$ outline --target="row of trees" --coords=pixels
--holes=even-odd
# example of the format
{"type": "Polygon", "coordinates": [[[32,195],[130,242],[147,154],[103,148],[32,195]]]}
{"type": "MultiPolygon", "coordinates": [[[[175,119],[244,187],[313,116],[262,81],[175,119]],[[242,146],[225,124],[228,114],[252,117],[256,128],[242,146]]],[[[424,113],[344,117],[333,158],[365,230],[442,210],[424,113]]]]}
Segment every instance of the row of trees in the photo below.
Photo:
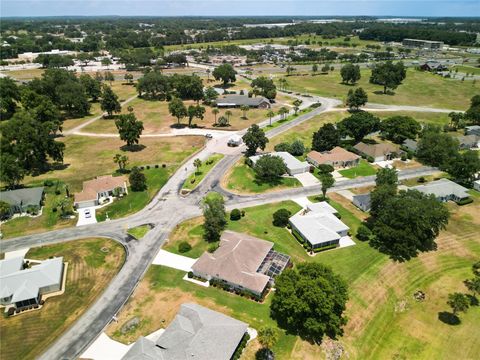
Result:
{"type": "Polygon", "coordinates": [[[452,321],[447,321],[450,323],[457,323],[461,320],[458,319],[458,313],[465,312],[469,309],[470,305],[478,305],[477,295],[480,294],[480,261],[478,261],[473,264],[471,269],[474,277],[463,281],[468,290],[471,291],[472,295],[457,292],[449,294],[447,304],[452,308],[453,317],[452,321]]]}

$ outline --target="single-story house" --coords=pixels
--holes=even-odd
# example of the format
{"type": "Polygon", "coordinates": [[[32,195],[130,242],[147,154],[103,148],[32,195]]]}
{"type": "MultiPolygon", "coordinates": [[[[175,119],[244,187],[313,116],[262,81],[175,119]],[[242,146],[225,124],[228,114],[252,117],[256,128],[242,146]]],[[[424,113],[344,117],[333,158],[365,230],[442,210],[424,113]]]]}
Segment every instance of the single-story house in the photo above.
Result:
{"type": "Polygon", "coordinates": [[[361,157],[356,154],[348,151],[338,146],[328,151],[321,152],[313,151],[309,152],[307,156],[307,162],[317,167],[320,165],[324,164],[333,166],[335,168],[341,168],[350,167],[358,165],[360,158],[361,157]]]}
{"type": "Polygon", "coordinates": [[[414,140],[410,139],[406,139],[402,144],[402,145],[405,149],[414,153],[417,151],[418,146],[418,142],[414,140]]]}
{"type": "Polygon", "coordinates": [[[389,143],[367,144],[363,142],[360,142],[353,147],[360,153],[366,156],[373,158],[375,162],[390,160],[398,157],[401,152],[400,148],[396,144],[389,143]]]}
{"type": "Polygon", "coordinates": [[[471,126],[466,126],[465,129],[465,135],[476,135],[480,136],[480,125],[473,125],[471,126]]]}
{"type": "Polygon", "coordinates": [[[29,207],[34,207],[39,210],[42,207],[44,198],[44,187],[36,187],[34,188],[27,188],[12,190],[4,191],[0,192],[0,201],[8,203],[11,207],[11,214],[18,213],[25,213],[29,207]]]}
{"type": "Polygon", "coordinates": [[[204,279],[218,281],[224,285],[236,290],[245,291],[249,292],[258,297],[261,297],[273,282],[273,278],[280,273],[290,264],[290,260],[289,256],[275,252],[273,249],[273,243],[250,236],[246,234],[229,231],[225,231],[221,237],[219,248],[213,253],[206,252],[192,265],[192,271],[194,275],[204,279]]]}
{"type": "Polygon", "coordinates": [[[243,141],[242,137],[240,135],[234,134],[236,135],[232,135],[228,140],[227,145],[230,146],[234,147],[242,145],[243,141]]]}
{"type": "Polygon", "coordinates": [[[352,203],[357,207],[363,211],[366,212],[370,211],[371,207],[371,197],[370,193],[364,193],[366,194],[362,194],[354,195],[352,199],[352,203]]]}
{"type": "Polygon", "coordinates": [[[439,201],[444,202],[451,200],[456,201],[456,202],[464,199],[469,198],[468,189],[448,179],[443,178],[426,184],[410,187],[426,194],[433,194],[439,201]]]}
{"type": "Polygon", "coordinates": [[[478,191],[480,191],[480,180],[476,180],[475,182],[474,180],[473,187],[474,189],[478,191]]]}
{"type": "Polygon", "coordinates": [[[242,106],[246,105],[252,108],[257,108],[266,109],[271,107],[269,100],[265,98],[260,96],[256,97],[250,97],[246,95],[229,94],[221,97],[215,100],[215,105],[218,107],[229,108],[233,108],[242,106]]]}
{"type": "Polygon", "coordinates": [[[43,295],[61,290],[64,266],[62,257],[58,257],[46,260],[29,268],[24,268],[24,256],[0,260],[0,304],[4,306],[14,306],[17,310],[39,304],[43,295]]]}
{"type": "Polygon", "coordinates": [[[115,188],[122,194],[128,193],[127,184],[127,180],[125,176],[114,177],[110,174],[105,176],[101,176],[94,179],[83,182],[83,191],[74,194],[74,206],[77,208],[81,208],[95,206],[101,204],[104,199],[114,195],[115,188]]]}
{"type": "Polygon", "coordinates": [[[460,136],[456,138],[459,140],[459,148],[463,150],[469,149],[476,148],[480,147],[480,136],[472,134],[470,135],[460,136]]]}
{"type": "MultiPolygon", "coordinates": [[[[287,152],[273,152],[268,154],[272,156],[277,156],[281,158],[284,162],[287,168],[288,175],[294,175],[299,174],[310,171],[310,165],[306,162],[302,162],[289,153],[287,152]]],[[[258,155],[252,156],[249,159],[251,160],[253,165],[255,164],[258,159],[267,154],[262,154],[258,155]]]]}
{"type": "Polygon", "coordinates": [[[420,65],[420,69],[424,71],[437,72],[443,71],[447,71],[448,69],[449,68],[440,62],[435,60],[428,60],[430,61],[426,61],[424,64],[420,65]]]}
{"type": "Polygon", "coordinates": [[[230,360],[246,333],[248,324],[232,318],[223,314],[193,303],[186,303],[181,305],[179,311],[173,320],[155,342],[143,337],[139,338],[122,358],[124,360],[156,359],[161,360],[188,360],[194,359],[217,360],[230,360]]]}
{"type": "Polygon", "coordinates": [[[334,215],[338,212],[326,202],[318,202],[320,203],[309,204],[306,208],[301,210],[289,219],[293,234],[298,237],[307,242],[311,248],[316,249],[333,246],[338,246],[341,238],[347,236],[349,227],[334,215]]]}

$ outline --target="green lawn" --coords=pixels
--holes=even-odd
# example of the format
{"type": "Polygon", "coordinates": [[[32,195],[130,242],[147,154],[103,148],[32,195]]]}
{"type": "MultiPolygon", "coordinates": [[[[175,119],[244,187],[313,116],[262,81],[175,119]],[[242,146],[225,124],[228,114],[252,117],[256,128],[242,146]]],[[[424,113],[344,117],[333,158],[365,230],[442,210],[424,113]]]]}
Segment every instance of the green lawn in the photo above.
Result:
{"type": "Polygon", "coordinates": [[[129,229],[128,229],[127,233],[131,235],[137,239],[138,240],[142,238],[147,234],[150,229],[150,226],[146,225],[142,225],[129,229]]]}
{"type": "Polygon", "coordinates": [[[292,177],[283,177],[279,179],[278,183],[272,183],[260,182],[255,179],[255,175],[253,169],[249,166],[245,164],[243,159],[242,159],[233,166],[222,181],[223,184],[227,189],[237,193],[261,193],[263,192],[301,186],[300,182],[296,179],[292,177]]]}
{"type": "MultiPolygon", "coordinates": [[[[461,110],[466,110],[469,106],[470,98],[479,92],[479,85],[468,81],[464,82],[457,80],[442,78],[441,76],[408,68],[406,80],[396,89],[394,95],[383,95],[381,86],[369,83],[371,70],[367,69],[361,69],[361,78],[356,86],[361,87],[367,92],[370,102],[374,103],[404,105],[423,106],[461,110]]],[[[319,75],[313,76],[309,74],[305,76],[299,76],[293,75],[287,77],[288,85],[287,89],[296,92],[317,94],[318,95],[338,98],[344,101],[349,90],[353,86],[341,84],[340,70],[336,70],[326,75],[319,75]]]]}
{"type": "Polygon", "coordinates": [[[480,68],[466,65],[456,65],[452,67],[452,69],[454,72],[457,68],[459,72],[472,74],[472,73],[476,75],[480,75],[480,68]]]}
{"type": "Polygon", "coordinates": [[[32,259],[44,260],[52,256],[63,256],[64,261],[68,263],[65,293],[46,300],[45,304],[41,309],[9,318],[2,317],[0,324],[0,359],[35,359],[48,348],[50,344],[62,334],[80,317],[105,289],[123,264],[125,257],[125,251],[121,245],[111,240],[102,238],[80,240],[70,243],[58,244],[30,249],[25,257],[32,259]]]}
{"type": "Polygon", "coordinates": [[[352,179],[357,177],[374,175],[376,174],[376,170],[369,162],[364,159],[361,159],[358,165],[349,169],[339,170],[339,173],[343,176],[352,179]]]}
{"type": "MultiPolygon", "coordinates": [[[[1,225],[1,230],[4,239],[14,237],[21,236],[41,231],[46,231],[65,227],[74,226],[77,220],[76,217],[72,219],[62,219],[60,211],[53,212],[52,208],[57,207],[58,203],[65,198],[65,183],[54,179],[52,186],[44,187],[45,193],[45,202],[40,216],[34,217],[25,216],[14,218],[6,222],[1,225]],[[61,194],[56,194],[57,189],[61,194]]],[[[29,187],[44,186],[42,182],[38,182],[29,183],[29,187]]]]}
{"type": "Polygon", "coordinates": [[[171,167],[163,168],[159,168],[152,168],[143,170],[147,180],[147,190],[139,192],[132,191],[130,187],[129,190],[128,195],[114,201],[111,205],[101,208],[96,211],[96,215],[97,221],[105,221],[107,213],[110,219],[114,219],[127,216],[143,209],[163,186],[167,182],[169,177],[175,169],[171,167]]]}
{"type": "Polygon", "coordinates": [[[189,176],[185,181],[181,189],[190,190],[195,189],[198,185],[208,173],[224,156],[221,154],[214,154],[204,161],[203,160],[202,165],[191,174],[189,176]]]}

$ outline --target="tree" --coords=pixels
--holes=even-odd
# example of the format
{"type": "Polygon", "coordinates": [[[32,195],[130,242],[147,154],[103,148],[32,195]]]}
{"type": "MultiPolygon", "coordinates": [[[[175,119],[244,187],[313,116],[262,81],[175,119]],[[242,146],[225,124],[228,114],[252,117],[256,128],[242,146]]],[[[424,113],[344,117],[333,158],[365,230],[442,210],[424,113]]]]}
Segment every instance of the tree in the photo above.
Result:
{"type": "Polygon", "coordinates": [[[117,96],[109,86],[105,85],[104,84],[103,88],[101,104],[101,110],[107,112],[108,116],[108,117],[112,117],[113,113],[119,113],[121,110],[121,106],[117,96]]]}
{"type": "Polygon", "coordinates": [[[188,117],[189,121],[189,127],[191,127],[193,118],[198,118],[203,120],[205,112],[205,108],[199,105],[193,106],[195,105],[190,105],[187,110],[188,117]]]}
{"type": "Polygon", "coordinates": [[[406,76],[406,70],[402,62],[393,63],[390,61],[383,63],[377,63],[373,69],[371,75],[370,79],[370,83],[381,85],[384,87],[383,93],[386,94],[388,89],[395,90],[402,82],[406,76]]]}
{"type": "Polygon", "coordinates": [[[122,155],[117,153],[114,157],[113,159],[114,163],[118,165],[119,168],[119,172],[124,172],[126,168],[126,165],[128,161],[128,157],[126,155],[122,155]]]}
{"type": "Polygon", "coordinates": [[[111,84],[115,79],[114,75],[110,71],[106,71],[104,74],[104,79],[105,81],[109,81],[111,84]]]}
{"type": "Polygon", "coordinates": [[[286,72],[288,77],[289,76],[293,74],[293,72],[297,69],[295,68],[294,67],[289,65],[289,66],[286,67],[286,72]]]}
{"type": "Polygon", "coordinates": [[[340,132],[336,129],[334,125],[330,123],[327,123],[320,127],[318,131],[313,134],[312,143],[312,150],[321,152],[330,150],[339,145],[341,137],[340,132]]]}
{"type": "Polygon", "coordinates": [[[449,294],[447,303],[452,309],[453,315],[456,315],[455,316],[460,312],[465,312],[468,310],[470,303],[469,299],[466,295],[461,293],[455,292],[456,293],[449,294]]]}
{"type": "Polygon", "coordinates": [[[66,81],[66,82],[56,86],[55,95],[58,101],[57,103],[60,108],[64,109],[69,115],[74,116],[84,116],[88,114],[90,109],[91,105],[88,100],[84,87],[79,83],[75,81],[66,81]]]}
{"type": "Polygon", "coordinates": [[[321,72],[324,73],[328,73],[330,69],[330,64],[326,63],[325,63],[321,69],[321,72]]]}
{"type": "Polygon", "coordinates": [[[474,276],[479,277],[480,277],[480,261],[478,261],[472,265],[472,271],[474,275],[474,276]]]}
{"type": "Polygon", "coordinates": [[[269,119],[269,124],[271,127],[272,121],[272,117],[276,116],[275,115],[275,114],[271,109],[267,111],[267,114],[266,114],[269,119]]]}
{"type": "Polygon", "coordinates": [[[365,105],[368,101],[368,96],[366,92],[361,87],[354,90],[350,89],[347,96],[346,104],[349,108],[350,110],[354,110],[358,111],[360,107],[365,105]]]}
{"type": "Polygon", "coordinates": [[[248,105],[241,105],[240,108],[241,112],[242,110],[243,115],[243,119],[247,119],[246,114],[250,108],[248,105]]]}
{"type": "Polygon", "coordinates": [[[231,64],[227,63],[226,63],[217,67],[213,70],[212,74],[217,81],[221,80],[223,84],[223,86],[225,89],[227,85],[230,81],[232,83],[236,81],[236,72],[231,64]]]}
{"type": "Polygon", "coordinates": [[[203,226],[204,230],[203,237],[208,242],[216,242],[220,240],[221,233],[224,229],[227,223],[225,206],[223,197],[217,193],[210,193],[203,199],[202,203],[204,222],[203,226]]]}
{"type": "Polygon", "coordinates": [[[212,109],[212,113],[214,116],[214,121],[215,121],[214,123],[216,126],[217,122],[217,116],[219,113],[220,112],[218,108],[214,108],[212,109]]]}
{"type": "Polygon", "coordinates": [[[366,226],[363,224],[361,224],[358,228],[356,236],[361,241],[367,241],[371,239],[372,233],[370,229],[366,226]]]}
{"type": "Polygon", "coordinates": [[[172,98],[169,103],[168,106],[169,111],[171,115],[177,118],[178,124],[179,126],[180,124],[180,120],[185,117],[187,116],[187,109],[184,104],[182,100],[178,98],[172,98]]]}
{"type": "Polygon", "coordinates": [[[228,118],[225,116],[220,116],[218,120],[218,126],[227,126],[228,124],[228,118]]]}
{"type": "Polygon", "coordinates": [[[362,112],[357,112],[339,122],[337,128],[341,134],[351,136],[356,142],[360,142],[365,136],[378,130],[380,123],[379,118],[365,111],[360,111],[362,112]]]}
{"type": "Polygon", "coordinates": [[[416,154],[419,160],[428,165],[439,167],[443,170],[447,169],[449,165],[455,158],[458,152],[459,142],[449,134],[441,132],[438,127],[427,127],[422,131],[420,140],[418,142],[417,150],[416,154]]]}
{"type": "Polygon", "coordinates": [[[294,140],[289,146],[289,153],[294,156],[302,156],[306,150],[304,145],[302,141],[298,140],[294,140]]]}
{"type": "Polygon", "coordinates": [[[212,87],[208,87],[204,92],[204,100],[205,104],[209,105],[213,103],[218,97],[218,93],[212,87]]]}
{"type": "Polygon", "coordinates": [[[326,198],[326,194],[327,190],[333,186],[335,182],[335,179],[334,179],[332,174],[327,172],[323,172],[319,174],[319,176],[321,183],[321,188],[324,200],[326,198]]]}
{"type": "Polygon", "coordinates": [[[119,132],[120,139],[127,143],[127,147],[131,147],[134,144],[138,144],[139,140],[144,128],[143,126],[143,122],[137,120],[133,112],[128,114],[121,115],[115,120],[115,124],[119,132]]]}
{"type": "Polygon", "coordinates": [[[196,169],[196,170],[195,174],[199,173],[199,170],[202,165],[202,161],[198,158],[196,158],[193,163],[193,164],[196,169]]]}
{"type": "Polygon", "coordinates": [[[381,122],[380,127],[381,135],[397,144],[401,144],[407,139],[415,139],[421,130],[421,126],[416,120],[409,116],[403,116],[399,115],[397,116],[393,116],[386,119],[381,122]]]}
{"type": "Polygon", "coordinates": [[[264,132],[257,124],[253,124],[253,125],[249,127],[246,133],[242,136],[243,141],[247,147],[246,153],[246,157],[255,155],[258,148],[264,151],[266,145],[269,141],[264,132]]]}
{"type": "Polygon", "coordinates": [[[340,71],[342,79],[342,83],[351,84],[355,84],[361,77],[360,68],[358,65],[354,65],[350,63],[343,65],[340,71]]]}
{"type": "Polygon", "coordinates": [[[260,328],[258,332],[258,340],[260,344],[261,344],[263,348],[270,349],[275,345],[278,340],[278,333],[276,329],[271,326],[265,326],[261,328],[260,328]]]}
{"type": "Polygon", "coordinates": [[[376,185],[375,189],[371,193],[371,210],[370,208],[371,219],[375,219],[377,215],[381,213],[388,200],[395,196],[397,194],[398,180],[398,174],[396,168],[383,168],[378,170],[376,176],[376,185]]]}
{"type": "Polygon", "coordinates": [[[284,227],[288,225],[289,219],[291,215],[290,211],[284,208],[282,208],[273,213],[273,225],[279,227],[284,227]]]}
{"type": "Polygon", "coordinates": [[[437,201],[434,195],[430,195],[424,194],[416,190],[409,190],[407,191],[400,191],[400,193],[387,199],[382,207],[382,211],[375,215],[373,230],[375,237],[369,242],[372,246],[389,255],[394,259],[400,261],[405,261],[417,256],[418,252],[430,251],[436,249],[435,239],[441,230],[445,228],[448,222],[449,216],[449,211],[443,204],[437,201]]]}
{"type": "Polygon", "coordinates": [[[82,74],[79,78],[80,82],[83,86],[85,89],[86,94],[92,99],[95,103],[102,94],[101,82],[91,77],[90,75],[86,74],[82,74]]]}
{"type": "Polygon", "coordinates": [[[377,187],[385,185],[397,186],[398,182],[398,173],[396,169],[394,168],[383,168],[379,170],[378,170],[376,174],[376,180],[375,178],[376,185],[377,187]]]}
{"type": "Polygon", "coordinates": [[[318,66],[317,64],[313,64],[312,67],[312,75],[315,76],[318,71],[318,66]]]}
{"type": "Polygon", "coordinates": [[[260,157],[256,162],[254,166],[255,177],[261,182],[274,183],[278,181],[281,177],[281,176],[287,172],[287,168],[285,163],[282,158],[278,156],[274,156],[267,154],[260,157]]]}
{"type": "Polygon", "coordinates": [[[278,111],[278,113],[281,117],[281,119],[285,119],[286,115],[290,112],[289,111],[285,106],[282,106],[278,111]]]}
{"type": "Polygon", "coordinates": [[[164,75],[157,71],[153,71],[146,74],[138,80],[137,86],[137,90],[140,97],[145,97],[151,99],[165,100],[169,98],[172,91],[172,82],[170,78],[164,75]]]}
{"type": "Polygon", "coordinates": [[[258,77],[252,81],[251,85],[254,90],[257,89],[261,90],[257,93],[263,96],[270,100],[274,99],[276,96],[276,87],[272,79],[270,79],[264,76],[260,76],[258,77]]]}
{"type": "Polygon", "coordinates": [[[20,92],[14,80],[8,77],[2,77],[0,80],[0,120],[4,120],[9,119],[13,116],[17,107],[17,102],[20,101],[20,92]]]}
{"type": "Polygon", "coordinates": [[[25,176],[28,171],[25,169],[24,165],[17,161],[18,157],[13,154],[2,151],[0,154],[1,171],[0,172],[0,180],[7,185],[7,187],[12,189],[18,186],[25,176]]]}
{"type": "Polygon", "coordinates": [[[7,202],[3,201],[0,200],[0,220],[4,220],[10,217],[12,212],[11,211],[11,206],[7,202]]]}
{"type": "Polygon", "coordinates": [[[473,296],[477,296],[477,294],[480,294],[480,277],[474,277],[474,278],[466,280],[464,282],[467,289],[473,293],[473,296]]]}
{"type": "Polygon", "coordinates": [[[137,192],[143,191],[147,189],[147,184],[145,175],[137,166],[133,167],[129,175],[129,181],[131,188],[132,191],[137,192]]]}
{"type": "Polygon", "coordinates": [[[479,152],[472,150],[467,150],[464,152],[458,152],[453,158],[453,160],[449,161],[447,165],[447,171],[456,179],[464,184],[471,185],[475,179],[476,175],[480,170],[480,163],[479,152]]]}
{"type": "Polygon", "coordinates": [[[133,74],[129,73],[127,73],[124,75],[124,79],[128,82],[126,83],[131,84],[133,83],[133,74]]]}
{"type": "Polygon", "coordinates": [[[106,66],[108,70],[109,65],[113,64],[112,63],[111,59],[106,57],[105,57],[101,59],[101,62],[102,66],[106,66]]]}
{"type": "Polygon", "coordinates": [[[294,108],[295,115],[297,115],[297,113],[301,104],[302,104],[302,100],[298,99],[295,99],[292,104],[293,104],[294,108]]]}
{"type": "Polygon", "coordinates": [[[471,98],[471,102],[470,107],[465,113],[465,117],[471,124],[476,125],[480,125],[480,95],[476,95],[471,98]]]}
{"type": "Polygon", "coordinates": [[[233,115],[232,112],[233,111],[228,110],[226,112],[225,110],[225,115],[227,119],[227,123],[231,122],[230,121],[231,116],[233,115]]]}
{"type": "Polygon", "coordinates": [[[450,128],[455,131],[459,128],[460,125],[463,121],[465,117],[465,116],[463,113],[459,112],[450,112],[448,115],[450,119],[450,128]]]}
{"type": "Polygon", "coordinates": [[[343,314],[346,308],[346,303],[348,299],[347,286],[345,282],[328,267],[320,263],[300,263],[296,268],[285,269],[282,274],[275,278],[275,290],[271,305],[271,314],[281,327],[285,328],[290,332],[316,343],[320,343],[324,335],[334,338],[343,334],[343,327],[347,321],[343,314]]]}

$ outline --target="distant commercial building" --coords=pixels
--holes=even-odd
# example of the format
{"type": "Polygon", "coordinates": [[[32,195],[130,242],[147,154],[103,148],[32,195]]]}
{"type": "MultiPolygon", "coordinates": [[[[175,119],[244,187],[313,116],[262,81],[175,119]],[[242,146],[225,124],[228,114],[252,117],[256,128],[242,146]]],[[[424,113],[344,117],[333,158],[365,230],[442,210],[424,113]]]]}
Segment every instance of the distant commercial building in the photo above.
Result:
{"type": "Polygon", "coordinates": [[[433,50],[440,50],[444,47],[444,42],[439,41],[435,41],[416,39],[405,39],[401,42],[404,47],[415,48],[433,50]]]}

